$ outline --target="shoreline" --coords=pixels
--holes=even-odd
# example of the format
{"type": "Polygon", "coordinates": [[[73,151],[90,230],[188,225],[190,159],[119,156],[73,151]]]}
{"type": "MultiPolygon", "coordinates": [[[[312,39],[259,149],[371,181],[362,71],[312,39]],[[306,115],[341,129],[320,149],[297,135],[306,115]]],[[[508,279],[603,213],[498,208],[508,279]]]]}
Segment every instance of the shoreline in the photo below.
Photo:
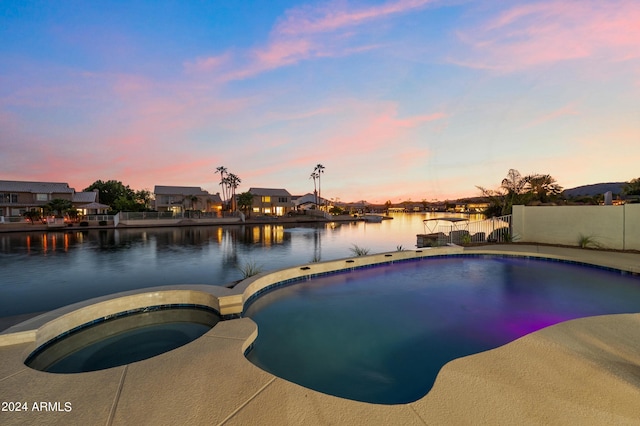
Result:
{"type": "Polygon", "coordinates": [[[227,226],[250,225],[277,224],[306,223],[322,223],[366,221],[360,217],[356,217],[349,215],[339,215],[328,219],[317,217],[302,216],[298,217],[268,217],[260,219],[256,218],[250,218],[243,221],[231,222],[224,219],[213,219],[201,222],[197,222],[193,219],[186,219],[180,222],[176,223],[159,224],[155,223],[147,225],[142,224],[130,225],[119,224],[118,226],[109,225],[87,226],[80,226],[76,224],[69,226],[52,227],[42,224],[37,225],[20,223],[18,224],[0,224],[0,233],[25,232],[61,232],[68,231],[124,229],[147,228],[172,227],[207,226],[227,226]]]}

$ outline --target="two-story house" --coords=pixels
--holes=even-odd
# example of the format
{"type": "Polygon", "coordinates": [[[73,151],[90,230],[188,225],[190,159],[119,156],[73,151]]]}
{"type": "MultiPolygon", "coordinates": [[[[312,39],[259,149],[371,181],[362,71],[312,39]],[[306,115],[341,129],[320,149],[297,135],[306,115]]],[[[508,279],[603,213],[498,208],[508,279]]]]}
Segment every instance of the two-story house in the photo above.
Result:
{"type": "Polygon", "coordinates": [[[187,210],[193,210],[205,212],[220,212],[222,209],[222,201],[219,194],[211,194],[207,191],[199,187],[167,186],[156,185],[154,188],[155,202],[155,209],[159,211],[171,211],[175,214],[179,214],[187,210]]]}
{"type": "Polygon", "coordinates": [[[42,209],[44,205],[55,199],[62,199],[72,201],[75,191],[66,183],[44,182],[12,181],[0,180],[0,216],[21,216],[27,211],[42,209]]]}
{"type": "Polygon", "coordinates": [[[295,206],[292,200],[292,196],[287,190],[283,189],[259,188],[250,188],[248,192],[253,195],[252,212],[258,214],[274,215],[281,216],[286,214],[290,211],[294,210],[295,206]]]}

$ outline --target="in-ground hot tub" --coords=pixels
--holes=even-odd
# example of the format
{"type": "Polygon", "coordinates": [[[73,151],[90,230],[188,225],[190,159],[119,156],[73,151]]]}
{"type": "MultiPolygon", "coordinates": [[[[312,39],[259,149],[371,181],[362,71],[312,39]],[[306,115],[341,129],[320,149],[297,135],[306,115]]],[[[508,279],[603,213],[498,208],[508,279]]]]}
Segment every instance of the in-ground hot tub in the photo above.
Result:
{"type": "Polygon", "coordinates": [[[220,320],[220,316],[212,309],[207,307],[182,305],[184,306],[160,306],[143,308],[138,310],[125,312],[85,324],[53,338],[30,354],[25,363],[29,367],[42,371],[54,373],[78,373],[105,369],[147,359],[180,347],[198,338],[207,332],[220,320]]]}
{"type": "Polygon", "coordinates": [[[191,289],[165,289],[148,292],[123,295],[84,302],[79,306],[70,306],[48,315],[55,317],[35,330],[35,348],[25,361],[25,365],[38,370],[55,373],[76,373],[100,370],[143,360],[183,346],[205,334],[221,320],[219,298],[208,292],[191,289]]]}

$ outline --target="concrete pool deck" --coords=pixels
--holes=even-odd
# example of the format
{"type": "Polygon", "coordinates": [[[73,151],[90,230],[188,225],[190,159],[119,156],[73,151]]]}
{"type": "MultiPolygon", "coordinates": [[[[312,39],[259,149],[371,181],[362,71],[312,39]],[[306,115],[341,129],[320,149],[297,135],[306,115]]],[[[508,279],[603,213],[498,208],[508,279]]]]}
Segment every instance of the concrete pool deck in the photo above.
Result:
{"type": "MultiPolygon", "coordinates": [[[[495,349],[449,362],[441,371],[431,391],[417,402],[399,405],[381,405],[357,402],[327,395],[302,387],[264,372],[244,358],[243,353],[258,331],[254,322],[246,318],[220,322],[202,337],[182,347],[147,360],[96,372],[73,374],[52,374],[29,369],[22,362],[36,346],[35,339],[19,343],[0,345],[0,425],[43,424],[223,424],[228,425],[317,424],[418,425],[447,424],[639,424],[640,418],[640,313],[584,318],[552,326],[495,349]]],[[[464,248],[463,253],[514,254],[552,257],[640,273],[640,254],[515,244],[464,248]]],[[[233,295],[233,291],[225,288],[221,295],[233,295]]]]}

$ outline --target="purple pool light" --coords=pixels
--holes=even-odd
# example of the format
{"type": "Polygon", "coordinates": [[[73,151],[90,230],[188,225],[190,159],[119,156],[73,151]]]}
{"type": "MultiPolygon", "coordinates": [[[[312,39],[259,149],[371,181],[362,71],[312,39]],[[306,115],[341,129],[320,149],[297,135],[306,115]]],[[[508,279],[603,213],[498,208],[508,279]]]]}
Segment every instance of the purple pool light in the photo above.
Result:
{"type": "Polygon", "coordinates": [[[280,377],[322,392],[351,399],[375,403],[394,404],[412,402],[424,396],[431,388],[440,369],[451,360],[498,347],[539,329],[571,319],[606,314],[640,312],[640,278],[617,272],[572,264],[525,258],[460,256],[435,258],[391,264],[315,278],[267,292],[250,303],[244,314],[258,323],[258,336],[247,356],[254,364],[280,377]]]}

